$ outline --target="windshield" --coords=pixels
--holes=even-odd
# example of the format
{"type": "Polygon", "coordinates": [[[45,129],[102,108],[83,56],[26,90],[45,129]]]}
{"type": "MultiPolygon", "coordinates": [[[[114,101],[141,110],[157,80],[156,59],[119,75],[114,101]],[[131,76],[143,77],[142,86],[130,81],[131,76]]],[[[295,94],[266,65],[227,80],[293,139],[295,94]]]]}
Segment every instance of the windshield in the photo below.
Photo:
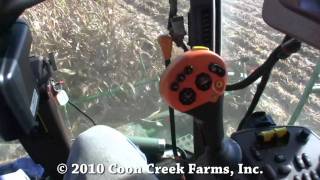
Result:
{"type": "MultiPolygon", "coordinates": [[[[164,138],[170,143],[170,129],[168,108],[159,95],[159,77],[164,70],[163,59],[156,39],[160,34],[167,33],[166,27],[169,9],[169,5],[167,0],[156,1],[148,0],[139,1],[135,0],[105,1],[64,0],[60,1],[47,1],[25,12],[24,16],[31,26],[33,35],[32,55],[45,55],[54,51],[58,67],[55,80],[65,80],[65,88],[71,100],[75,104],[99,124],[107,125],[119,130],[128,136],[138,136],[164,138]]],[[[238,0],[223,0],[222,5],[222,55],[225,59],[229,67],[229,82],[234,83],[244,78],[264,61],[272,50],[281,42],[283,35],[266,25],[261,17],[262,1],[238,0]]],[[[290,58],[279,62],[273,71],[271,79],[256,110],[262,110],[272,115],[273,119],[280,125],[287,124],[312,73],[315,63],[320,60],[318,51],[304,45],[301,51],[290,58]]],[[[257,86],[253,85],[248,88],[237,92],[226,93],[224,108],[225,130],[228,135],[234,132],[245,113],[257,86]]],[[[192,117],[176,111],[176,121],[177,143],[179,147],[193,151],[193,136],[192,117]]],[[[296,124],[307,125],[319,134],[320,120],[319,108],[320,104],[319,94],[311,94],[296,124]]],[[[60,109],[68,127],[72,132],[74,137],[92,126],[91,122],[84,116],[68,104],[60,109]]],[[[2,161],[25,154],[19,145],[4,143],[1,147],[11,146],[10,153],[0,153],[9,155],[3,157],[2,161]]],[[[179,1],[179,13],[187,16],[189,1],[179,1]]],[[[174,57],[183,52],[179,49],[174,48],[174,57]]]]}
{"type": "MultiPolygon", "coordinates": [[[[292,117],[293,113],[298,111],[296,108],[300,100],[306,103],[297,119],[295,125],[301,125],[310,128],[318,134],[320,133],[320,104],[319,93],[311,93],[309,97],[300,98],[308,84],[316,65],[319,61],[319,51],[307,45],[304,44],[299,52],[294,54],[288,59],[279,61],[274,68],[268,84],[255,111],[264,111],[271,115],[277,125],[287,125],[292,117]]],[[[222,34],[222,56],[227,60],[234,71],[240,73],[239,76],[245,76],[249,74],[265,61],[273,49],[277,47],[284,37],[284,35],[268,26],[262,19],[262,10],[263,1],[237,0],[227,0],[222,2],[222,34]]],[[[232,96],[226,96],[225,107],[232,109],[226,111],[233,113],[224,113],[230,116],[230,128],[235,128],[249,106],[256,89],[256,85],[251,85],[250,87],[241,91],[232,93],[232,96]]]]}
{"type": "MultiPolygon", "coordinates": [[[[129,2],[103,1],[62,1],[48,2],[41,4],[25,14],[32,25],[35,38],[31,54],[44,54],[55,51],[58,69],[56,80],[65,80],[65,87],[71,101],[75,104],[99,124],[107,125],[119,130],[128,136],[139,136],[163,138],[171,143],[169,130],[168,107],[163,102],[159,94],[159,78],[164,69],[164,61],[156,38],[161,34],[166,33],[167,15],[169,11],[169,5],[167,0],[159,2],[147,0],[143,3],[134,0],[129,2]],[[50,10],[51,16],[48,16],[45,10],[50,10]]],[[[74,137],[92,126],[91,122],[84,116],[72,107],[68,105],[60,108],[68,126],[72,130],[74,137]]],[[[192,120],[189,116],[176,112],[177,129],[178,137],[184,136],[192,133],[192,120]]],[[[188,9],[187,3],[183,2],[180,7],[185,15],[188,9]]],[[[181,54],[181,50],[175,48],[175,55],[181,54]]]]}

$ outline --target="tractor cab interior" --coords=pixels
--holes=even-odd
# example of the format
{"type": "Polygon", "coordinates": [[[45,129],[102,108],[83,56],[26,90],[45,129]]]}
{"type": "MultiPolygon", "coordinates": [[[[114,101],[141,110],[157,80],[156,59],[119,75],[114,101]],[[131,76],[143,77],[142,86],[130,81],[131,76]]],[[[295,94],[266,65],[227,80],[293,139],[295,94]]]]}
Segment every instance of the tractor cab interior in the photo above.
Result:
{"type": "MultiPolygon", "coordinates": [[[[319,99],[319,95],[311,95],[319,91],[318,82],[320,71],[320,60],[315,61],[315,67],[308,70],[310,77],[303,76],[305,83],[301,97],[297,98],[293,94],[288,93],[297,103],[296,107],[291,109],[293,115],[285,116],[286,122],[281,124],[272,114],[281,110],[274,103],[281,101],[281,94],[276,91],[277,97],[268,96],[264,93],[273,78],[273,73],[280,73],[289,82],[288,77],[295,78],[294,72],[303,72],[297,67],[285,69],[283,63],[305,49],[305,44],[313,47],[316,53],[320,48],[320,3],[316,0],[264,0],[260,6],[247,2],[246,8],[261,12],[263,21],[259,20],[257,24],[244,20],[230,21],[239,18],[236,13],[227,12],[227,8],[242,6],[241,1],[199,0],[190,0],[187,14],[181,14],[178,0],[169,0],[166,24],[166,33],[153,38],[157,43],[157,52],[162,55],[153,61],[161,61],[161,74],[153,80],[137,81],[116,87],[106,92],[101,92],[91,96],[80,97],[78,101],[71,101],[75,96],[68,97],[65,87],[69,84],[55,79],[59,65],[53,53],[46,57],[30,56],[33,38],[31,28],[32,24],[20,17],[25,10],[41,3],[49,3],[42,0],[0,0],[0,134],[2,139],[8,142],[18,140],[32,160],[43,167],[44,172],[41,178],[63,179],[63,175],[57,171],[57,166],[67,161],[74,138],[71,130],[75,125],[70,125],[69,114],[71,108],[93,125],[102,124],[87,113],[81,108],[90,108],[116,93],[127,92],[126,88],[133,93],[135,102],[142,101],[142,95],[155,88],[156,103],[161,104],[161,108],[146,118],[141,118],[141,123],[135,131],[141,131],[152,134],[151,130],[154,125],[158,127],[156,137],[140,137],[129,133],[128,137],[146,156],[149,163],[169,167],[178,164],[186,168],[193,164],[198,167],[227,167],[235,174],[203,174],[191,173],[156,175],[160,179],[284,179],[320,179],[320,152],[316,149],[320,145],[319,130],[319,108],[310,122],[296,123],[309,98],[319,99]],[[272,43],[271,49],[260,63],[249,71],[245,73],[240,70],[246,64],[242,57],[241,63],[229,62],[226,53],[240,53],[246,47],[225,51],[226,47],[236,43],[245,46],[246,42],[236,34],[247,33],[248,38],[256,43],[265,44],[272,43]],[[275,37],[262,27],[263,22],[282,33],[275,37]],[[232,131],[226,131],[229,115],[237,118],[232,131]],[[260,36],[266,36],[277,41],[264,42],[256,40],[260,36]],[[239,170],[239,166],[252,167],[254,171],[245,173],[239,170]],[[230,34],[223,28],[228,27],[232,29],[244,29],[230,34]],[[258,26],[261,31],[252,33],[249,26],[258,26]],[[235,106],[244,109],[244,113],[230,110],[235,106]],[[136,85],[146,87],[143,91],[137,93],[136,85]],[[87,101],[91,105],[78,107],[81,101],[87,101]],[[268,106],[257,106],[263,100],[268,106]],[[177,131],[183,127],[189,128],[181,133],[177,131]],[[254,89],[247,89],[251,85],[257,85],[254,89]],[[237,99],[238,105],[229,99],[237,99]],[[181,116],[188,119],[180,122],[181,116]],[[173,50],[180,53],[175,56],[173,50]],[[260,107],[271,107],[266,110],[260,107]],[[242,23],[243,27],[237,27],[242,23]]],[[[130,116],[125,114],[137,109],[142,115],[151,105],[146,103],[140,107],[129,106],[116,112],[130,121],[130,116]]],[[[126,104],[129,100],[125,98],[116,103],[108,103],[94,112],[98,114],[121,103],[126,104]]],[[[142,77],[148,77],[145,63],[141,63],[144,71],[142,77]]],[[[127,74],[129,68],[116,73],[127,74]]],[[[108,118],[113,118],[114,114],[109,112],[108,118]]],[[[244,17],[248,17],[247,12],[243,12],[244,17]]],[[[276,83],[269,86],[282,86],[276,83]]],[[[261,50],[250,46],[255,51],[261,50]]],[[[75,49],[80,48],[79,42],[75,49]]],[[[112,63],[118,63],[115,58],[112,63]]],[[[98,65],[104,68],[104,63],[98,65]]],[[[72,74],[70,70],[63,71],[72,74]]]]}

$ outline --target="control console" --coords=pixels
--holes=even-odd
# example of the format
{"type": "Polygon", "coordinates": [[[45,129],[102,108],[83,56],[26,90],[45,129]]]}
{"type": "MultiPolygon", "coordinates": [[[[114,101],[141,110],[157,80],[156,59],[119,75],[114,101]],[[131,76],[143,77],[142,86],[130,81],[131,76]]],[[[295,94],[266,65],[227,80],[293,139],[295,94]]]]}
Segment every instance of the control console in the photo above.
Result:
{"type": "Polygon", "coordinates": [[[306,180],[319,180],[320,172],[320,138],[307,128],[294,126],[282,126],[280,127],[272,127],[260,129],[249,129],[236,132],[230,137],[233,139],[240,145],[242,151],[243,163],[251,167],[258,166],[264,172],[259,177],[247,176],[245,178],[251,177],[254,179],[266,179],[270,180],[275,179],[306,180]]]}

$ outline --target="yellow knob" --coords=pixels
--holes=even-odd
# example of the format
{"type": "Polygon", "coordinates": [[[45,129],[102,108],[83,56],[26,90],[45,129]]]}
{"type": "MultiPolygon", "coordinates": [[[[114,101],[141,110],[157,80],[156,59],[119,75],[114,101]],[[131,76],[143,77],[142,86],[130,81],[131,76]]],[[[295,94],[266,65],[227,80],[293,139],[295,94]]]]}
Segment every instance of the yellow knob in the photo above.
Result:
{"type": "Polygon", "coordinates": [[[260,132],[260,136],[263,138],[263,142],[268,142],[272,141],[273,138],[275,134],[273,130],[268,130],[270,131],[264,131],[260,132]]]}
{"type": "Polygon", "coordinates": [[[217,81],[215,84],[216,88],[220,89],[221,88],[222,88],[224,84],[223,83],[222,81],[217,81]]]}
{"type": "Polygon", "coordinates": [[[286,127],[281,127],[283,128],[275,128],[274,130],[278,138],[280,138],[285,137],[288,133],[288,131],[286,127]]]}
{"type": "Polygon", "coordinates": [[[193,45],[192,50],[209,50],[209,48],[204,46],[194,46],[193,45]]]}

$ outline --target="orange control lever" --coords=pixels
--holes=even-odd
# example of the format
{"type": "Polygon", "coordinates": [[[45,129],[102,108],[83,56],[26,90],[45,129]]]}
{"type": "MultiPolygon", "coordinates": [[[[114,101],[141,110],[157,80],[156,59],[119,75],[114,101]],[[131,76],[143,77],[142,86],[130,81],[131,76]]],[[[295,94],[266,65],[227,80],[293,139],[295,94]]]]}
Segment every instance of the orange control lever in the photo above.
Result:
{"type": "Polygon", "coordinates": [[[160,46],[161,46],[162,53],[164,57],[165,60],[169,60],[171,59],[172,47],[172,39],[170,35],[162,35],[158,37],[158,41],[160,46]]]}
{"type": "Polygon", "coordinates": [[[161,77],[160,86],[160,94],[168,105],[182,112],[187,112],[207,103],[211,102],[214,103],[218,101],[219,97],[223,95],[227,82],[227,77],[226,66],[221,57],[214,52],[200,48],[194,48],[193,50],[186,52],[171,63],[161,77]]]}

